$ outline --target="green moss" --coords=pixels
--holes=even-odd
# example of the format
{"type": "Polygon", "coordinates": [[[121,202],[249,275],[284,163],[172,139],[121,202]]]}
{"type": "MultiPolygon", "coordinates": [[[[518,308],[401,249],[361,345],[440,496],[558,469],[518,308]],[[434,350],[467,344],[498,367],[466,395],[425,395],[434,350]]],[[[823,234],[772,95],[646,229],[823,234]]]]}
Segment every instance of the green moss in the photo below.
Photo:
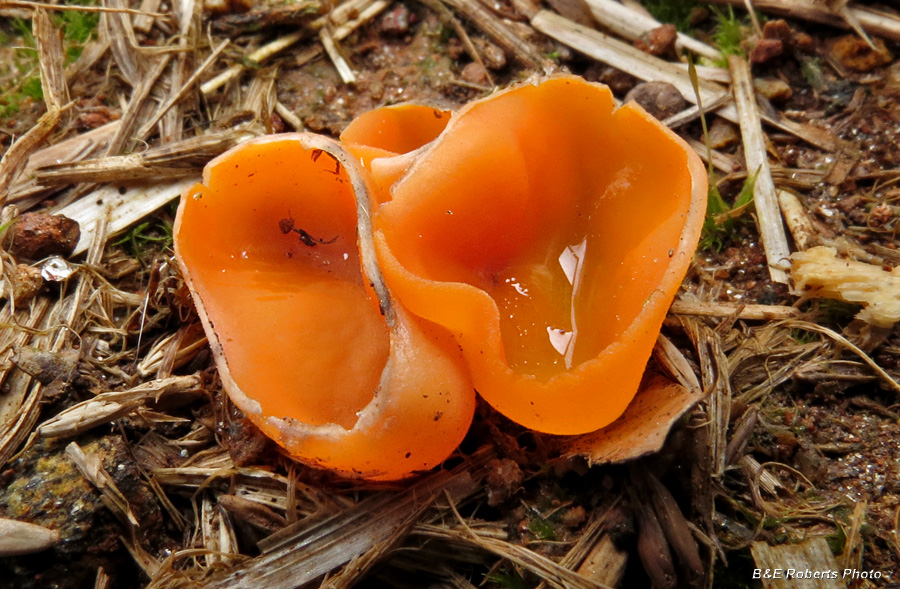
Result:
{"type": "Polygon", "coordinates": [[[644,0],[643,5],[656,19],[662,23],[669,23],[674,24],[679,31],[686,32],[690,25],[690,18],[692,10],[699,5],[695,0],[644,0]]]}

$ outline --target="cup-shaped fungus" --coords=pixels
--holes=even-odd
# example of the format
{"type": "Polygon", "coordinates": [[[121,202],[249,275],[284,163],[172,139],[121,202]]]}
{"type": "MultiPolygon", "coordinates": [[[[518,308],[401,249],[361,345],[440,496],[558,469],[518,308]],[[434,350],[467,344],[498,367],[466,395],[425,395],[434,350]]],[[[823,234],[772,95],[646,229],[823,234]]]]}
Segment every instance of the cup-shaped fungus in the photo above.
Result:
{"type": "Polygon", "coordinates": [[[476,397],[458,348],[445,331],[412,316],[391,301],[374,261],[368,212],[370,187],[356,160],[332,140],[309,134],[274,135],[245,143],[212,161],[205,169],[203,182],[184,192],[175,223],[176,254],[212,348],[225,391],[250,420],[298,460],[348,475],[376,479],[396,479],[440,463],[454,450],[468,430],[476,397]],[[357,248],[357,198],[362,211],[357,248]]]}
{"type": "Polygon", "coordinates": [[[451,112],[423,105],[408,103],[381,107],[361,114],[352,121],[340,136],[341,143],[354,155],[359,158],[362,165],[370,172],[375,185],[381,189],[373,192],[376,205],[389,199],[389,187],[402,176],[415,160],[418,151],[439,136],[450,120],[451,112]]]}
{"type": "Polygon", "coordinates": [[[634,104],[616,108],[608,88],[563,75],[509,89],[469,104],[454,115],[439,137],[420,152],[405,174],[390,187],[390,199],[377,210],[373,223],[379,263],[392,292],[410,312],[447,328],[462,348],[478,393],[501,413],[528,428],[555,434],[583,433],[603,427],[621,415],[635,393],[665,315],[686,272],[700,235],[707,192],[705,170],[688,145],[634,104]]]}

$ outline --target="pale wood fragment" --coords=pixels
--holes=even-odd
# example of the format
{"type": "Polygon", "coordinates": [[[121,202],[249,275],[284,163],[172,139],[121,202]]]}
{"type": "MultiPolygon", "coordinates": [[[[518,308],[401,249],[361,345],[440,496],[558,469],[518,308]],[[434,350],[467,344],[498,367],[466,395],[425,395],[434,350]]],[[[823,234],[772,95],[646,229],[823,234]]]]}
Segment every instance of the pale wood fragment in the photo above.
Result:
{"type": "Polygon", "coordinates": [[[761,124],[755,97],[749,63],[741,56],[729,56],[729,64],[734,84],[735,105],[740,116],[739,121],[748,173],[756,175],[754,187],[754,204],[757,215],[757,222],[766,255],[770,277],[775,283],[788,284],[788,278],[784,264],[789,263],[790,251],[782,220],[774,183],[769,166],[764,133],[761,124]]]}
{"type": "MultiPolygon", "coordinates": [[[[584,0],[597,22],[622,37],[633,41],[638,39],[648,31],[661,26],[660,22],[644,13],[632,9],[613,0],[584,0]]],[[[679,32],[677,36],[676,47],[680,49],[685,49],[713,60],[718,60],[723,57],[717,49],[690,36],[679,32]]]]}
{"type": "Polygon", "coordinates": [[[886,268],[882,266],[837,257],[837,251],[830,247],[819,246],[793,254],[791,274],[796,293],[809,298],[832,298],[863,305],[864,309],[857,314],[856,318],[880,327],[891,327],[900,320],[900,268],[886,268]]]}

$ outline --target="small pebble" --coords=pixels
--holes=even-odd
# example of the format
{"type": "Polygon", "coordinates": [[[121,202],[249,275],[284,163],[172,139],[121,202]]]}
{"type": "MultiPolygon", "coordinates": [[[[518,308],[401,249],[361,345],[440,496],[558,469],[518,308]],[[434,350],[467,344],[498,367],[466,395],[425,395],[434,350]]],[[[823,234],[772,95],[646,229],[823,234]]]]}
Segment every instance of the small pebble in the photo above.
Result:
{"type": "Polygon", "coordinates": [[[489,85],[488,75],[486,69],[481,65],[475,62],[471,62],[464,67],[460,75],[461,80],[468,83],[484,86],[489,85]]]}
{"type": "Polygon", "coordinates": [[[75,248],[80,238],[80,228],[77,222],[62,215],[51,215],[39,212],[24,213],[17,219],[10,231],[11,238],[10,253],[19,259],[30,260],[37,260],[56,255],[64,257],[70,255],[75,248]]]}
{"type": "Polygon", "coordinates": [[[892,61],[893,57],[886,47],[883,41],[877,38],[872,39],[878,51],[873,51],[871,47],[862,39],[855,35],[846,35],[831,41],[827,44],[828,52],[832,58],[842,65],[846,69],[858,72],[867,72],[892,61]]]}
{"type": "Polygon", "coordinates": [[[792,97],[793,92],[789,84],[778,78],[754,78],[753,82],[755,91],[769,100],[776,103],[784,103],[792,97]]]}
{"type": "Polygon", "coordinates": [[[410,11],[404,4],[397,4],[394,8],[384,14],[379,21],[379,30],[386,35],[399,36],[405,35],[409,30],[410,24],[410,11]]]}
{"type": "Polygon", "coordinates": [[[793,34],[787,22],[783,19],[776,19],[765,22],[762,32],[765,39],[776,39],[781,41],[786,44],[790,43],[793,34]]]}
{"type": "Polygon", "coordinates": [[[687,108],[687,102],[678,90],[670,83],[658,81],[640,83],[632,89],[625,97],[625,102],[632,100],[641,106],[651,115],[661,120],[676,114],[687,108]]]}
{"type": "Polygon", "coordinates": [[[768,39],[764,38],[759,40],[750,52],[750,59],[751,63],[759,64],[767,62],[772,59],[781,55],[784,50],[784,45],[782,41],[777,39],[768,39]]]}
{"type": "MultiPolygon", "coordinates": [[[[17,307],[26,303],[36,296],[43,285],[43,279],[39,269],[25,264],[17,264],[11,281],[12,293],[15,303],[17,307]]],[[[3,292],[1,296],[7,296],[8,293],[3,292]]]]}
{"type": "Polygon", "coordinates": [[[672,24],[666,24],[644,33],[634,44],[640,50],[655,56],[674,56],[676,52],[677,28],[672,24]]]}
{"type": "Polygon", "coordinates": [[[714,120],[709,129],[710,146],[714,149],[721,149],[734,144],[740,139],[736,126],[721,118],[717,117],[714,120]]]}
{"type": "Polygon", "coordinates": [[[492,70],[502,70],[507,64],[507,58],[504,52],[496,45],[488,41],[481,39],[475,39],[474,43],[486,67],[492,70]]]}

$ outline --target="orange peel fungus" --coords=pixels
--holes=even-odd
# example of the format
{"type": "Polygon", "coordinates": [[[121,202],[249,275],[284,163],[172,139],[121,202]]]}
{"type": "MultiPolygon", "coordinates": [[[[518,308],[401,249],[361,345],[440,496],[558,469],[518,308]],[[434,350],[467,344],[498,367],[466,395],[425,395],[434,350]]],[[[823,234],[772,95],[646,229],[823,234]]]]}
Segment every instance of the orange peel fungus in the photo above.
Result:
{"type": "MultiPolygon", "coordinates": [[[[445,331],[413,316],[391,300],[368,248],[357,248],[357,201],[366,210],[371,188],[355,159],[331,139],[309,134],[287,134],[248,141],[211,162],[204,170],[204,180],[183,194],[174,229],[177,257],[207,334],[225,390],[252,422],[300,461],[354,477],[393,480],[439,464],[457,447],[471,422],[476,397],[457,346],[445,331]]],[[[371,230],[364,221],[359,234],[362,243],[371,241],[371,230]]]]}
{"type": "MultiPolygon", "coordinates": [[[[462,349],[475,385],[482,397],[505,416],[531,429],[556,434],[579,434],[599,429],[618,418],[635,395],[663,319],[681,283],[698,242],[706,205],[707,182],[703,165],[687,144],[635,104],[616,108],[609,89],[571,76],[559,76],[505,90],[470,104],[454,114],[438,138],[399,166],[406,173],[379,190],[390,197],[374,214],[375,244],[379,263],[391,291],[411,313],[447,328],[462,349]]],[[[370,169],[391,168],[389,158],[368,160],[370,169]]]]}

